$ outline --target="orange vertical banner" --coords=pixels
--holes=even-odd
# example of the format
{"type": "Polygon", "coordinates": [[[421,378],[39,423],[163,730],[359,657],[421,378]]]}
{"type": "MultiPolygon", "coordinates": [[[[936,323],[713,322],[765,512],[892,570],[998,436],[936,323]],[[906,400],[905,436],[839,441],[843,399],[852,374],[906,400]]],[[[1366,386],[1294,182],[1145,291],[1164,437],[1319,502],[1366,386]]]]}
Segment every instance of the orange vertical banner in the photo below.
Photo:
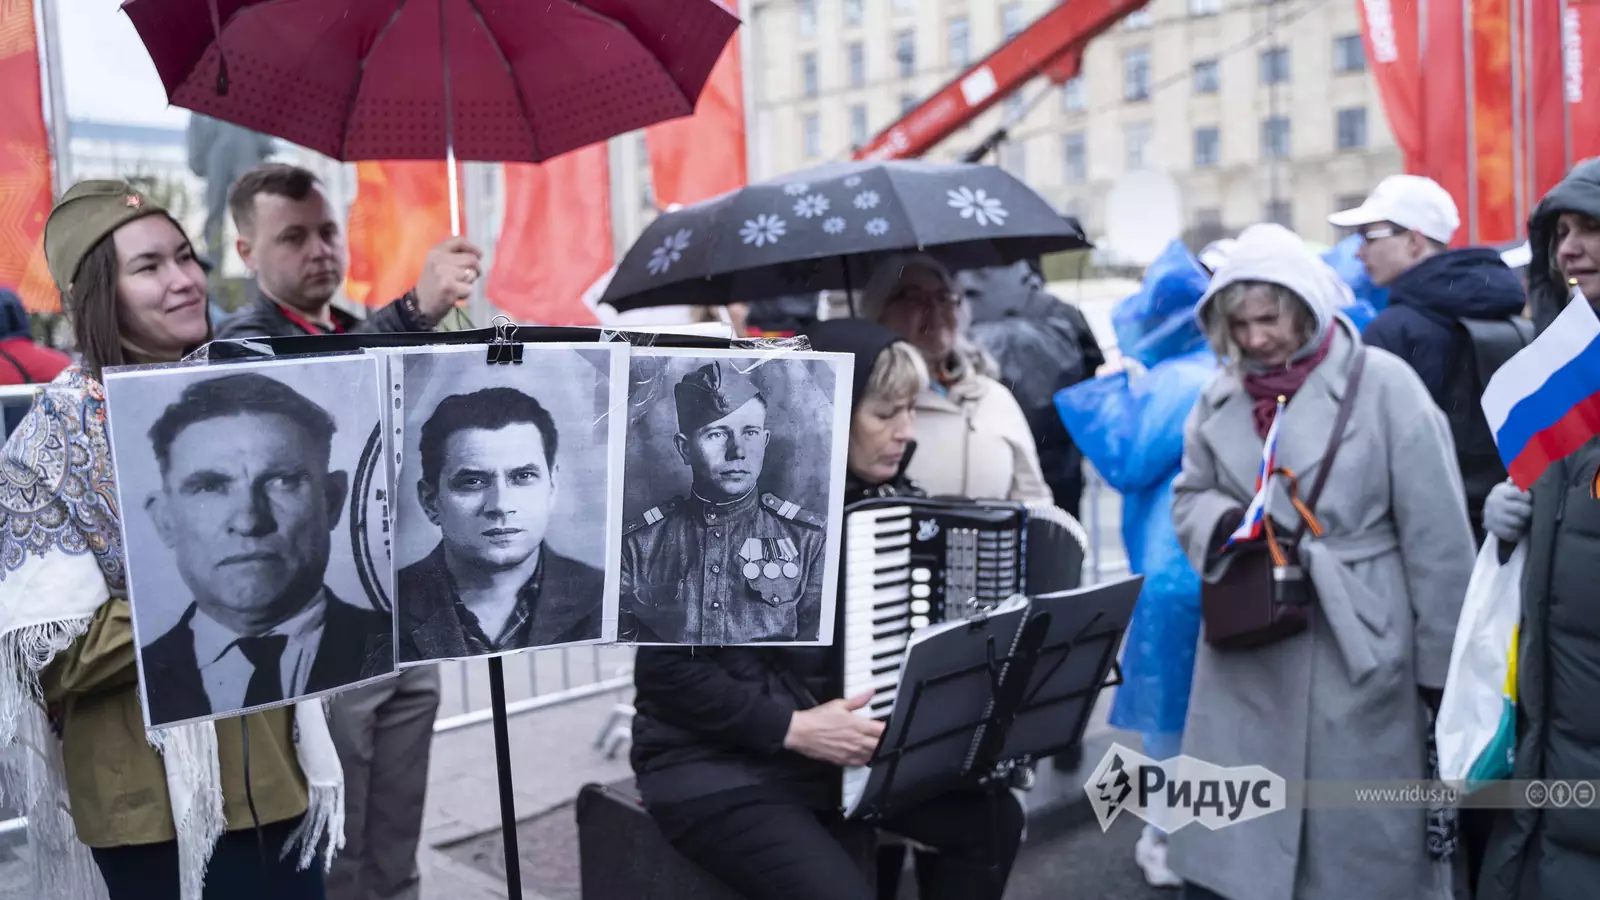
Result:
{"type": "Polygon", "coordinates": [[[614,264],[608,145],[603,141],[538,164],[505,164],[505,214],[486,289],[491,302],[521,324],[590,325],[599,323],[583,302],[582,294],[614,264]]]}
{"type": "Polygon", "coordinates": [[[657,207],[695,203],[744,186],[748,179],[742,71],[739,34],[734,34],[714,67],[691,116],[650,127],[645,131],[657,207]]]}
{"type": "Polygon", "coordinates": [[[60,297],[49,276],[43,254],[43,228],[53,203],[49,140],[43,113],[41,74],[32,2],[0,2],[0,286],[15,289],[30,312],[55,312],[60,310],[60,297]]]}
{"type": "Polygon", "coordinates": [[[1424,126],[1422,107],[1422,76],[1419,40],[1421,24],[1418,0],[1361,0],[1363,38],[1369,65],[1378,88],[1385,115],[1403,157],[1406,172],[1418,172],[1423,164],[1424,126]]]}
{"type": "Polygon", "coordinates": [[[351,300],[372,307],[383,307],[415,286],[429,250],[451,236],[447,168],[443,161],[374,161],[357,163],[358,192],[349,214],[348,237],[350,260],[345,289],[351,300]]]}
{"type": "Polygon", "coordinates": [[[1563,51],[1565,96],[1571,131],[1571,163],[1600,155],[1600,3],[1595,0],[1566,0],[1563,12],[1563,51]]]}
{"type": "Polygon", "coordinates": [[[1516,132],[1513,113],[1512,38],[1512,0],[1471,0],[1472,97],[1474,130],[1473,139],[1475,189],[1472,215],[1463,215],[1463,221],[1471,224],[1469,239],[1474,244],[1497,244],[1516,240],[1520,231],[1516,213],[1517,166],[1516,132]]]}

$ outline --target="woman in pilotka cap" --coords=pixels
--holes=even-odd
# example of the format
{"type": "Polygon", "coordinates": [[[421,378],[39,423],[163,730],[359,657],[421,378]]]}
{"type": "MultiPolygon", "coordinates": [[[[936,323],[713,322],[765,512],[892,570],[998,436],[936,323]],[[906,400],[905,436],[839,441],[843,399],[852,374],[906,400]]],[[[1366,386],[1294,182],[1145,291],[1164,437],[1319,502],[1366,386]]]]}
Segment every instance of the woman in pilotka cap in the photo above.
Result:
{"type": "Polygon", "coordinates": [[[330,830],[329,854],[342,842],[342,776],[318,703],[146,733],[141,709],[115,481],[100,377],[105,367],[175,361],[211,336],[205,277],[185,233],[164,209],[123,181],[84,181],[70,189],[51,213],[45,228],[46,260],[76,333],[83,360],[47,385],[0,455],[0,668],[0,745],[12,750],[3,783],[6,799],[18,798],[29,820],[37,898],[97,897],[96,867],[112,900],[221,900],[322,898],[322,867],[310,865],[330,830]]]}
{"type": "MultiPolygon", "coordinates": [[[[1182,748],[1185,755],[1219,766],[1262,766],[1289,782],[1419,780],[1427,777],[1428,710],[1444,684],[1458,614],[1475,561],[1472,538],[1446,420],[1410,366],[1384,351],[1364,347],[1355,326],[1336,312],[1349,289],[1287,229],[1263,224],[1246,230],[1218,269],[1195,314],[1224,366],[1204,389],[1185,426],[1181,475],[1174,482],[1173,516],[1180,541],[1202,579],[1203,640],[1198,648],[1182,748]],[[1318,524],[1299,542],[1299,571],[1311,587],[1305,629],[1250,647],[1212,645],[1269,595],[1240,573],[1268,571],[1242,562],[1260,543],[1225,548],[1255,494],[1266,436],[1280,414],[1274,463],[1294,474],[1275,478],[1266,506],[1277,535],[1291,535],[1307,518],[1287,494],[1292,490],[1318,524]],[[1329,442],[1348,400],[1341,440],[1329,442]],[[1325,464],[1325,493],[1310,496],[1325,464]]],[[[1187,827],[1170,834],[1168,862],[1192,900],[1345,900],[1352,898],[1439,900],[1449,895],[1449,867],[1429,852],[1430,814],[1425,808],[1291,808],[1219,828],[1187,827]]]]}

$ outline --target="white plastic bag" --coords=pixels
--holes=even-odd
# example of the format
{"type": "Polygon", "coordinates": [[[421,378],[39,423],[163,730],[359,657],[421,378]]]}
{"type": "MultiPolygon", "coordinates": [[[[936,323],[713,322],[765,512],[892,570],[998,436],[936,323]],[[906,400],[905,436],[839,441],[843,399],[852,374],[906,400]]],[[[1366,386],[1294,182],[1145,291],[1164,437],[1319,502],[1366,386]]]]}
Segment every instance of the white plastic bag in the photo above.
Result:
{"type": "Polygon", "coordinates": [[[1524,545],[1519,543],[1503,566],[1499,561],[1499,540],[1491,534],[1480,550],[1458,622],[1441,707],[1434,726],[1441,780],[1467,782],[1468,790],[1485,780],[1509,778],[1515,742],[1516,684],[1516,641],[1521,609],[1520,587],[1525,557],[1524,545]]]}

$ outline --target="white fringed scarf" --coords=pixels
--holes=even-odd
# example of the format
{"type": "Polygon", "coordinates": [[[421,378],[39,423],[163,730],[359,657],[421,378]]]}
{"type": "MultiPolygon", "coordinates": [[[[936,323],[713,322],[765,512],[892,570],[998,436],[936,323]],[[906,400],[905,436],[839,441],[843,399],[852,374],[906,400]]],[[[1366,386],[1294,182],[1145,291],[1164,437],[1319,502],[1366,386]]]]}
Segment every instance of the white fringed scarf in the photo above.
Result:
{"type": "MultiPolygon", "coordinates": [[[[28,816],[33,872],[33,897],[102,898],[108,896],[89,849],[78,840],[71,815],[60,743],[44,711],[39,675],[53,659],[87,631],[99,607],[112,599],[112,585],[122,582],[123,562],[99,386],[71,367],[38,397],[26,421],[12,434],[0,456],[0,798],[28,816]],[[73,451],[86,452],[88,467],[73,451]]],[[[225,821],[215,725],[207,722],[146,733],[162,756],[177,839],[183,900],[201,900],[206,868],[225,821]]],[[[284,849],[285,856],[298,849],[298,868],[309,868],[321,847],[325,871],[344,844],[344,787],[342,769],[328,729],[324,704],[318,699],[296,705],[294,740],[310,803],[302,823],[284,849]]]]}

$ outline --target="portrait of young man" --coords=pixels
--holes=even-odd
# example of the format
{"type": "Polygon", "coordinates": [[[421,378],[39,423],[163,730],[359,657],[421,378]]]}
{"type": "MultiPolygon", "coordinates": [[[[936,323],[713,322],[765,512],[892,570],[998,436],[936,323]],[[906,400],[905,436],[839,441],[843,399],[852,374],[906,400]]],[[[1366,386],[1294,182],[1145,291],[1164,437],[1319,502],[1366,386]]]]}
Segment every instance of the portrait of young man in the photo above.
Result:
{"type": "MultiPolygon", "coordinates": [[[[690,477],[688,494],[654,506],[625,524],[622,541],[619,640],[641,643],[716,645],[811,642],[819,640],[828,530],[826,517],[761,487],[773,434],[769,429],[770,401],[733,359],[716,358],[700,362],[672,385],[677,428],[669,450],[651,459],[629,459],[626,477],[630,483],[666,478],[686,467],[690,477]]],[[[826,472],[828,458],[793,461],[826,472]]],[[[648,379],[630,378],[636,390],[648,379]]]]}
{"type": "Polygon", "coordinates": [[[401,569],[397,579],[401,662],[468,657],[598,639],[603,630],[604,571],[554,551],[545,540],[552,528],[564,524],[551,517],[565,482],[558,460],[561,433],[550,411],[529,393],[506,385],[444,397],[420,426],[415,495],[428,524],[438,532],[437,544],[426,557],[401,569]]]}
{"type": "MultiPolygon", "coordinates": [[[[150,621],[160,605],[188,601],[176,622],[154,637],[143,633],[141,653],[150,725],[158,726],[285,702],[394,672],[392,615],[375,610],[368,597],[342,598],[325,581],[334,554],[352,555],[348,540],[335,540],[349,492],[351,460],[333,459],[333,443],[340,424],[329,410],[281,380],[256,370],[190,380],[147,429],[148,445],[159,469],[159,482],[143,492],[143,506],[162,545],[169,549],[188,598],[159,587],[148,555],[129,547],[135,622],[150,621]]],[[[366,406],[353,421],[376,423],[376,371],[373,367],[366,406]]],[[[124,484],[124,496],[135,495],[144,485],[124,484]]],[[[149,379],[150,395],[160,395],[160,382],[149,379]]]]}

